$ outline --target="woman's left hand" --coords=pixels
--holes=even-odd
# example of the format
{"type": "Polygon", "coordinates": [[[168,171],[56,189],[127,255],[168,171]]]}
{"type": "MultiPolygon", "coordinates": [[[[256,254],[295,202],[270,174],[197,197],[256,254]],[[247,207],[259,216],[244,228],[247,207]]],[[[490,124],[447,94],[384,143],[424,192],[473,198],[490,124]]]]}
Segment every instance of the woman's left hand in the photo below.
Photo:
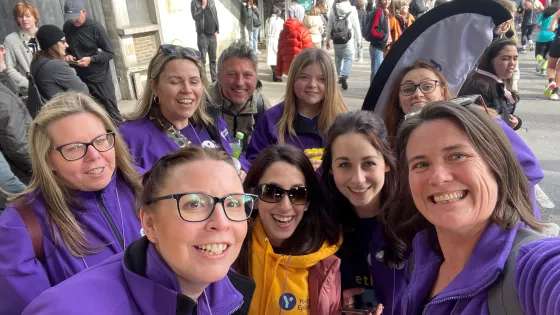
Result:
{"type": "Polygon", "coordinates": [[[519,122],[517,118],[517,117],[513,116],[515,115],[510,115],[508,122],[508,125],[511,125],[509,126],[515,129],[517,126],[519,122]]]}

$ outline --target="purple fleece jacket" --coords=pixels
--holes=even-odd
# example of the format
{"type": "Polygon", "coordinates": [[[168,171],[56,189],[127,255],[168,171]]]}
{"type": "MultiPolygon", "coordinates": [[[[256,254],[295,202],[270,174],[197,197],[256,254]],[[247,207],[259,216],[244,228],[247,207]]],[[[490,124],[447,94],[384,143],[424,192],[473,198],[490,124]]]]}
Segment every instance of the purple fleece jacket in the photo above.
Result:
{"type": "Polygon", "coordinates": [[[254,289],[254,282],[248,278],[242,281],[247,292],[247,297],[238,291],[228,276],[210,284],[196,302],[183,294],[177,277],[145,237],[133,243],[124,253],[117,254],[100,264],[69,279],[61,284],[46,291],[30,304],[24,311],[23,315],[51,315],[66,314],[95,315],[99,314],[108,315],[150,315],[205,314],[223,315],[232,314],[247,314],[241,309],[247,299],[247,309],[254,289]]]}
{"type": "MultiPolygon", "coordinates": [[[[246,157],[251,162],[255,159],[260,152],[271,145],[278,144],[278,131],[276,127],[282,116],[284,111],[284,104],[283,102],[265,111],[256,124],[249,144],[246,151],[246,157]]],[[[318,126],[318,116],[311,119],[305,117],[297,113],[292,124],[296,133],[296,137],[289,135],[286,130],[284,143],[291,145],[303,150],[313,148],[324,148],[324,142],[323,135],[321,135],[318,126]]]]}
{"type": "MultiPolygon", "coordinates": [[[[179,149],[178,145],[166,136],[164,132],[159,129],[146,117],[133,121],[125,121],[119,128],[120,133],[129,147],[137,165],[144,169],[149,170],[155,162],[164,156],[179,149]]],[[[206,147],[215,148],[216,144],[212,139],[205,128],[200,129],[190,124],[180,131],[185,137],[195,145],[206,147]]],[[[231,139],[227,129],[227,125],[222,117],[218,117],[217,123],[221,138],[221,144],[228,154],[234,155],[230,145],[231,139]]],[[[247,172],[250,168],[250,164],[244,156],[240,156],[239,160],[243,170],[247,172]]]]}
{"type": "Polygon", "coordinates": [[[42,229],[45,258],[46,262],[44,266],[36,259],[29,234],[21,217],[11,203],[0,217],[0,287],[0,314],[20,314],[27,305],[45,290],[55,285],[85,269],[93,266],[124,250],[119,243],[118,237],[122,239],[125,247],[140,237],[140,224],[134,208],[134,196],[128,184],[122,176],[117,172],[107,187],[101,191],[95,192],[77,192],[72,194],[81,205],[70,207],[76,219],[83,229],[88,242],[94,246],[99,246],[99,252],[83,257],[78,258],[71,255],[63,243],[55,245],[50,231],[47,227],[49,219],[45,206],[45,202],[40,191],[33,201],[33,194],[29,194],[24,197],[32,201],[31,205],[42,229]],[[111,227],[108,218],[112,221],[115,229],[111,227]]]}
{"type": "MultiPolygon", "coordinates": [[[[488,290],[497,279],[502,271],[512,246],[517,230],[517,226],[509,231],[503,231],[496,224],[491,223],[482,234],[463,270],[434,298],[426,304],[429,292],[437,277],[442,258],[433,251],[428,241],[428,231],[424,231],[417,234],[413,242],[414,268],[412,275],[401,302],[402,314],[428,314],[432,315],[467,314],[489,315],[488,304],[488,290]]],[[[560,313],[560,237],[540,239],[522,246],[517,257],[515,288],[519,297],[524,313],[528,315],[551,315],[560,313]]]]}

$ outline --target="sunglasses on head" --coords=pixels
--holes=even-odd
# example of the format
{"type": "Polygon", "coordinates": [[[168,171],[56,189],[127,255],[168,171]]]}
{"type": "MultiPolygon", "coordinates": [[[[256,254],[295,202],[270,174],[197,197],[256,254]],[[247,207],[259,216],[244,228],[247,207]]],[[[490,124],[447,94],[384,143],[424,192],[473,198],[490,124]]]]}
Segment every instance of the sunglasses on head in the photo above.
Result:
{"type": "MultiPolygon", "coordinates": [[[[466,95],[449,100],[449,103],[450,102],[456,105],[462,106],[466,106],[474,104],[482,106],[488,115],[490,115],[490,113],[486,104],[482,96],[480,95],[466,95]]],[[[406,114],[404,118],[406,120],[410,118],[415,116],[420,113],[422,109],[406,114]]],[[[429,106],[429,104],[426,105],[429,106]]]]}
{"type": "Polygon", "coordinates": [[[261,184],[257,189],[257,194],[260,200],[269,203],[279,203],[287,193],[289,199],[292,204],[297,205],[305,205],[307,202],[307,191],[306,187],[302,186],[294,187],[288,190],[286,190],[274,184],[261,184]]]}
{"type": "Polygon", "coordinates": [[[193,58],[200,60],[201,57],[201,53],[197,50],[192,48],[179,46],[177,45],[165,44],[160,46],[160,49],[165,55],[170,56],[174,56],[183,57],[185,56],[193,58]]]}

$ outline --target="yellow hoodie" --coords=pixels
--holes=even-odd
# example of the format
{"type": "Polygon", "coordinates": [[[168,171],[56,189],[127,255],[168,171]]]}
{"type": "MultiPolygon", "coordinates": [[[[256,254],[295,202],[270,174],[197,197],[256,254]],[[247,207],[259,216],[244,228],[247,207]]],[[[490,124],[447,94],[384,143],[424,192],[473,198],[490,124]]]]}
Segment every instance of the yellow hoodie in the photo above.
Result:
{"type": "Polygon", "coordinates": [[[257,285],[250,308],[249,315],[278,314],[288,314],[309,315],[309,290],[308,281],[309,269],[324,259],[335,254],[339,248],[339,245],[329,245],[325,243],[317,252],[306,255],[296,256],[276,254],[268,240],[261,223],[257,218],[253,228],[251,254],[251,275],[257,285]]]}

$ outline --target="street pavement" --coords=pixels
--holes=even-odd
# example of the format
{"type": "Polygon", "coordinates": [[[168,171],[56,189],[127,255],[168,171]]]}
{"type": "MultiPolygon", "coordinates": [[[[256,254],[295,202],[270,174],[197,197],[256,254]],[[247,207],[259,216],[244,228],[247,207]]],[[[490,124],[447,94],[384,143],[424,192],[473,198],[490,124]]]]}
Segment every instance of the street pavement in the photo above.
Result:
{"type": "MultiPolygon", "coordinates": [[[[522,138],[526,141],[538,158],[545,175],[537,190],[537,194],[543,221],[560,224],[560,101],[551,101],[542,93],[547,83],[547,78],[535,72],[534,52],[528,52],[519,57],[521,78],[518,84],[521,100],[517,107],[516,113],[523,121],[523,126],[518,132],[522,138]]],[[[364,63],[354,63],[348,83],[349,87],[347,91],[342,91],[345,100],[351,111],[360,109],[369,87],[370,64],[367,46],[364,50],[364,63]]],[[[266,66],[266,49],[261,49],[262,53],[259,57],[259,78],[263,84],[263,92],[273,104],[280,103],[284,96],[286,76],[283,83],[273,83],[270,67],[266,66]]],[[[119,103],[119,108],[125,113],[133,109],[135,101],[123,101],[119,103]]],[[[334,55],[331,49],[330,54],[334,62],[334,55]]]]}

